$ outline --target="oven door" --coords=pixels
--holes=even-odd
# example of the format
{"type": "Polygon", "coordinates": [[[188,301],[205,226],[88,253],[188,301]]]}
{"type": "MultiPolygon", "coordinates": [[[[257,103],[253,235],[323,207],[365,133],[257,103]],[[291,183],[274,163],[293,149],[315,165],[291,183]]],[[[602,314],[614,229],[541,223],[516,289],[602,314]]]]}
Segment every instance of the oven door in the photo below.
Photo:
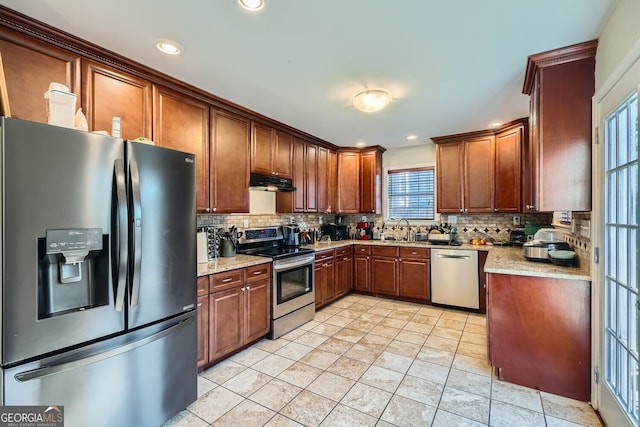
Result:
{"type": "Polygon", "coordinates": [[[276,260],[273,264],[273,308],[272,313],[273,319],[276,319],[301,308],[311,303],[315,303],[314,262],[314,254],[289,258],[282,260],[276,260]]]}

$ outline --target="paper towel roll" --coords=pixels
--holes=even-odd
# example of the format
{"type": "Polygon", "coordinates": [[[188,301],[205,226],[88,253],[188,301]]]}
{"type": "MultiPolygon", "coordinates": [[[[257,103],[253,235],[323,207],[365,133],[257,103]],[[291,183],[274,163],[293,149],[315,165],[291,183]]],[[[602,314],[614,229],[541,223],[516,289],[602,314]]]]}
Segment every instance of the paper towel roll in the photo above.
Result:
{"type": "Polygon", "coordinates": [[[204,263],[208,262],[208,251],[207,232],[197,232],[197,263],[204,263]]]}

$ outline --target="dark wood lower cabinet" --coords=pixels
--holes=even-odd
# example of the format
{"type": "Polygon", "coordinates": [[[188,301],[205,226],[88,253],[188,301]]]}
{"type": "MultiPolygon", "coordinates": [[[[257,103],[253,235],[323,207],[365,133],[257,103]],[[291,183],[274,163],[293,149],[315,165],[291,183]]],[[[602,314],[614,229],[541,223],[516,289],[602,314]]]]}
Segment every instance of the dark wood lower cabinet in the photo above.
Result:
{"type": "Polygon", "coordinates": [[[315,266],[314,270],[315,278],[315,301],[316,307],[322,306],[335,299],[335,268],[334,251],[330,250],[317,253],[315,259],[315,266]]]}
{"type": "Polygon", "coordinates": [[[202,293],[204,289],[204,281],[208,280],[210,294],[198,296],[198,366],[199,370],[218,361],[268,334],[270,330],[270,295],[271,291],[270,264],[259,265],[225,272],[198,278],[198,292],[202,293]]]}
{"type": "Polygon", "coordinates": [[[399,281],[398,288],[400,296],[424,300],[430,300],[430,253],[429,249],[415,248],[403,248],[399,249],[399,260],[398,264],[399,270],[399,281]]]}
{"type": "Polygon", "coordinates": [[[372,292],[377,293],[398,296],[398,276],[397,265],[398,259],[394,258],[375,256],[372,257],[371,270],[372,274],[371,285],[372,292]]]}
{"type": "Polygon", "coordinates": [[[345,295],[350,292],[353,287],[353,256],[351,252],[351,247],[349,251],[340,255],[336,252],[335,263],[335,293],[334,297],[338,298],[345,295]]]}
{"type": "Polygon", "coordinates": [[[591,341],[590,282],[586,281],[497,274],[488,274],[488,334],[491,364],[499,369],[501,379],[510,382],[583,401],[590,401],[591,341]]]}

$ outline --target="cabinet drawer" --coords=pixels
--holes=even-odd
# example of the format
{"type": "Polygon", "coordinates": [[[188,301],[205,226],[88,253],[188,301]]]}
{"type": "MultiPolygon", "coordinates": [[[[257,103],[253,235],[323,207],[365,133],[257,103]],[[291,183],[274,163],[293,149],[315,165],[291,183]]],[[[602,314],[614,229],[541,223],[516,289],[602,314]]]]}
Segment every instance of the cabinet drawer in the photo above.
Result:
{"type": "Polygon", "coordinates": [[[355,245],[354,248],[354,253],[357,255],[370,255],[371,253],[371,248],[370,246],[360,245],[355,245]]]}
{"type": "Polygon", "coordinates": [[[210,292],[214,292],[220,290],[226,289],[242,285],[244,282],[244,269],[237,269],[226,272],[215,274],[211,276],[210,283],[210,292]]]}
{"type": "Polygon", "coordinates": [[[410,258],[429,259],[430,251],[428,248],[401,247],[400,247],[399,250],[399,254],[400,258],[410,258]]]}
{"type": "Polygon", "coordinates": [[[246,281],[247,283],[252,282],[263,279],[271,277],[271,263],[267,263],[258,265],[245,268],[246,281]]]}
{"type": "Polygon", "coordinates": [[[353,247],[351,246],[346,246],[348,247],[337,248],[335,251],[335,256],[338,257],[342,256],[351,255],[353,252],[353,247]]]}
{"type": "Polygon", "coordinates": [[[371,250],[372,256],[392,257],[396,257],[398,254],[398,247],[392,246],[373,246],[371,250]]]}
{"type": "Polygon", "coordinates": [[[198,297],[209,294],[209,276],[203,276],[197,278],[197,295],[198,297]]]}
{"type": "Polygon", "coordinates": [[[320,252],[321,253],[316,253],[315,258],[316,263],[326,261],[331,259],[334,257],[334,253],[333,249],[328,251],[320,252]]]}

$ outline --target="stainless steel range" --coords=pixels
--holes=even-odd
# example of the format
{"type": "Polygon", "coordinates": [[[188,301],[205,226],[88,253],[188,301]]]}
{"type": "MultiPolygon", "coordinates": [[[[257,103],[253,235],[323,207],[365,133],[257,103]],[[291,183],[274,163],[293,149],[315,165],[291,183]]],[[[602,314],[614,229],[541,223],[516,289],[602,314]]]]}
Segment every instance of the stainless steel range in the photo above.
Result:
{"type": "Polygon", "coordinates": [[[238,252],[243,254],[270,257],[273,261],[272,267],[271,318],[271,329],[270,338],[275,339],[283,335],[314,318],[315,314],[314,251],[296,246],[285,246],[282,227],[263,227],[265,228],[246,229],[244,235],[239,242],[238,252]]]}

